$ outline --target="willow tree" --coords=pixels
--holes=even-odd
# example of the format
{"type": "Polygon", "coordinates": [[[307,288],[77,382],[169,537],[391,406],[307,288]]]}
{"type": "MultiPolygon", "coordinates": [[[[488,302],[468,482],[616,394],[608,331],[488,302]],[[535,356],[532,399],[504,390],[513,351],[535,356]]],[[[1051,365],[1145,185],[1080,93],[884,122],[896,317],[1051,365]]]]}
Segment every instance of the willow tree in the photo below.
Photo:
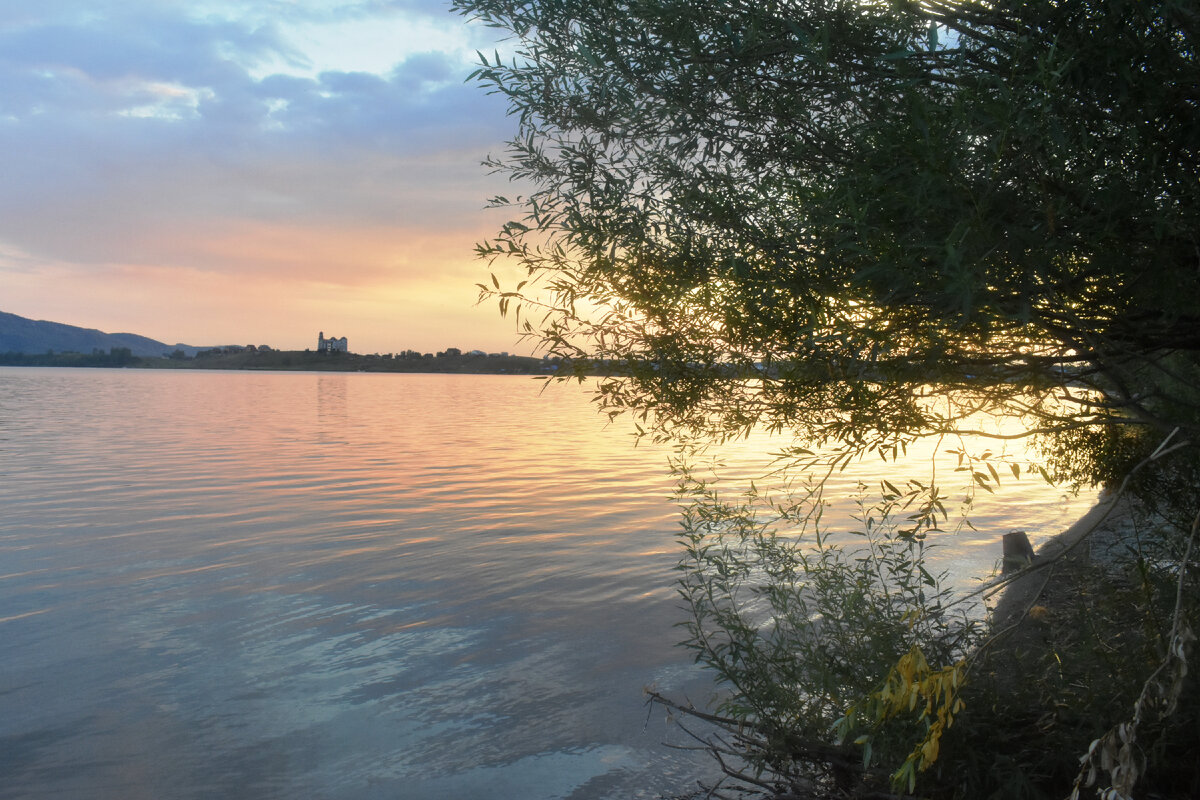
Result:
{"type": "Polygon", "coordinates": [[[1200,428],[1200,12],[1192,0],[1013,2],[818,0],[630,0],[455,0],[458,12],[511,33],[509,54],[483,55],[476,78],[508,99],[518,130],[492,167],[514,178],[524,195],[495,201],[513,209],[513,220],[479,250],[485,258],[515,259],[528,273],[521,285],[486,287],[531,337],[555,354],[614,366],[596,394],[611,414],[631,409],[658,435],[735,435],[760,425],[846,457],[962,430],[975,412],[1016,414],[1026,421],[1022,435],[1041,436],[1052,467],[1066,480],[1120,482],[1171,434],[1170,457],[1137,472],[1141,492],[1164,488],[1158,507],[1190,524],[1200,428]]]}

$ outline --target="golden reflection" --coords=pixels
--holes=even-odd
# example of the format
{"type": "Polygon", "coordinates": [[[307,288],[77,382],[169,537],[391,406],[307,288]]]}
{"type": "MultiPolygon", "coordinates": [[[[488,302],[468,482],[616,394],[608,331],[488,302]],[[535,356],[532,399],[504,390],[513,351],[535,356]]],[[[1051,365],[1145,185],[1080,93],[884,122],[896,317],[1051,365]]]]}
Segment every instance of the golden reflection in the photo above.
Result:
{"type": "MultiPolygon", "coordinates": [[[[50,756],[35,774],[68,773],[93,787],[107,780],[84,756],[134,732],[160,730],[158,717],[107,718],[116,697],[142,708],[180,703],[180,732],[152,763],[187,763],[189,772],[207,778],[245,753],[263,752],[282,764],[295,754],[269,748],[296,740],[349,741],[369,760],[387,763],[411,744],[419,766],[457,746],[469,757],[514,739],[513,731],[544,731],[547,705],[570,709],[568,726],[585,717],[615,731],[613,691],[638,693],[647,676],[687,676],[692,658],[673,647],[678,610],[672,596],[679,527],[665,445],[633,445],[628,422],[609,423],[590,405],[590,385],[541,387],[540,382],[509,376],[73,371],[68,375],[20,372],[20,403],[12,402],[6,446],[19,468],[0,487],[0,552],[6,669],[21,679],[23,705],[40,711],[17,736],[41,736],[46,708],[71,739],[65,747],[37,743],[50,756]],[[430,720],[451,720],[464,708],[503,711],[477,720],[481,739],[463,747],[463,726],[444,724],[453,740],[444,741],[430,720]],[[397,711],[417,708],[411,723],[397,711]],[[598,646],[605,671],[596,677],[598,646]]],[[[945,537],[942,551],[967,575],[983,573],[998,556],[999,534],[1018,527],[1036,537],[1080,516],[1070,505],[1045,501],[1060,492],[1023,472],[1019,482],[1002,474],[996,497],[979,492],[970,517],[981,532],[945,537]]],[[[945,440],[914,445],[900,460],[856,459],[829,479],[840,494],[936,468],[939,484],[965,477],[945,440]]],[[[725,463],[718,486],[733,495],[769,473],[786,439],[758,434],[708,452],[725,463]]],[[[966,443],[969,453],[989,446],[1013,460],[1024,458],[1023,444],[966,443]]],[[[644,709],[636,701],[631,728],[643,738],[644,709]]],[[[846,528],[841,506],[825,515],[828,526],[846,528]]],[[[283,790],[313,785],[309,773],[283,790]]]]}

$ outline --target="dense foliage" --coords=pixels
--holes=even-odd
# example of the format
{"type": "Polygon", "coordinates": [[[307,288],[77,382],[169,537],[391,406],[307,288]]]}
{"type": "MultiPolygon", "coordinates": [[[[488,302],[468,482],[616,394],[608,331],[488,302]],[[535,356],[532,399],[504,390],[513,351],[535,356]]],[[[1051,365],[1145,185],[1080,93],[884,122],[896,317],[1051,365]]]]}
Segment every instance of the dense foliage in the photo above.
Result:
{"type": "Polygon", "coordinates": [[[44,353],[8,352],[0,352],[0,365],[8,366],[122,367],[141,362],[140,358],[133,356],[130,348],[120,347],[112,347],[106,352],[96,347],[90,354],[74,352],[55,353],[50,351],[44,353]]]}
{"type": "MultiPolygon", "coordinates": [[[[479,250],[485,258],[516,259],[527,279],[509,288],[495,279],[483,288],[551,353],[621,365],[621,374],[599,384],[597,399],[613,415],[630,409],[657,435],[736,435],[759,425],[796,436],[801,447],[832,447],[825,466],[867,451],[887,453],[918,438],[970,430],[979,412],[1016,414],[1045,449],[1048,469],[1065,482],[1124,484],[1166,522],[1157,530],[1158,564],[1183,562],[1196,504],[1200,426],[1200,11],[1192,0],[1016,2],[817,0],[590,0],[455,0],[459,12],[512,33],[510,53],[484,54],[476,78],[508,99],[519,130],[492,167],[513,177],[523,196],[497,199],[515,218],[479,250]]],[[[720,519],[720,500],[700,492],[701,538],[755,530],[756,511],[720,519]]],[[[725,590],[736,575],[703,558],[685,578],[725,590]]],[[[1145,640],[1164,665],[1185,630],[1171,621],[1145,640]]],[[[782,726],[789,710],[734,705],[733,719],[782,726]]],[[[703,615],[691,643],[739,628],[743,618],[703,615]]],[[[760,549],[741,563],[770,589],[781,584],[766,568],[779,553],[760,549]]],[[[843,707],[878,706],[890,679],[887,670],[868,675],[878,689],[843,707]]],[[[700,654],[727,680],[745,672],[711,649],[700,654]]],[[[761,619],[738,652],[768,653],[761,619]]],[[[864,590],[873,603],[910,579],[894,577],[864,590]]],[[[886,559],[923,578],[921,563],[900,551],[886,559]]],[[[1170,607],[1176,597],[1166,589],[1145,594],[1148,605],[1170,607]]],[[[691,554],[723,551],[687,538],[691,554]]],[[[883,624],[878,648],[900,646],[883,624]]],[[[1139,688],[1146,676],[1135,671],[1123,681],[1139,688]]],[[[945,640],[942,627],[923,646],[945,640]]],[[[901,542],[925,535],[908,529],[901,542]]]]}
{"type": "Polygon", "coordinates": [[[1200,280],[1200,104],[1196,42],[1200,17],[1190,2],[948,3],[777,2],[564,2],[469,2],[468,12],[520,35],[515,56],[487,59],[478,77],[509,98],[521,128],[497,166],[533,188],[487,254],[516,254],[552,306],[533,331],[558,351],[654,364],[616,398],[656,409],[666,424],[737,426],[766,421],[811,435],[854,438],[873,428],[892,438],[946,422],[929,418],[914,389],[930,382],[973,390],[985,381],[992,402],[1052,394],[1067,405],[1032,401],[1048,429],[1074,428],[1112,412],[1167,431],[1181,422],[1195,432],[1200,280]],[[1067,382],[1100,391],[1105,403],[1095,407],[1067,382]],[[740,378],[751,369],[764,378],[760,391],[749,393],[740,378]]]}

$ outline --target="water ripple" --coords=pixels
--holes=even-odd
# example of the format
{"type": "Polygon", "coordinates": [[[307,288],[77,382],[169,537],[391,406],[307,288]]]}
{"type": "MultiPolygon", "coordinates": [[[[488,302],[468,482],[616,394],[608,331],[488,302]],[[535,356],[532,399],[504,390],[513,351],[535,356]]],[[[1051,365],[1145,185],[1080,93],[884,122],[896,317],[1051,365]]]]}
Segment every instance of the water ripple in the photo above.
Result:
{"type": "MultiPolygon", "coordinates": [[[[703,696],[708,682],[676,647],[674,576],[676,521],[663,449],[632,447],[626,430],[605,425],[576,388],[539,393],[539,383],[512,377],[0,369],[0,641],[6,655],[0,685],[0,798],[241,798],[492,798],[501,786],[530,799],[651,798],[678,788],[706,766],[660,746],[666,728],[646,725],[640,687],[657,679],[664,690],[703,696]]],[[[1061,502],[1043,490],[1027,490],[1015,502],[981,508],[986,535],[963,535],[944,548],[952,562],[978,572],[995,558],[996,532],[1019,526],[1046,535],[1065,525],[1086,501],[1061,502]]],[[[735,475],[761,470],[771,443],[751,441],[729,451],[735,475]]],[[[870,464],[842,480],[877,479],[870,464]]]]}

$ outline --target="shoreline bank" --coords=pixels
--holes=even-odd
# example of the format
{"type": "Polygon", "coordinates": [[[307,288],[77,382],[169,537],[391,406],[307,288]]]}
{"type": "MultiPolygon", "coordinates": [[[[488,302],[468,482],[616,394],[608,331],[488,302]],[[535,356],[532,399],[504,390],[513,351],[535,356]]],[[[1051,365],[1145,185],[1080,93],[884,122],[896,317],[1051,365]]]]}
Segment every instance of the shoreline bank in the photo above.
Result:
{"type": "Polygon", "coordinates": [[[1000,629],[1019,623],[1047,592],[1064,582],[1065,571],[1076,575],[1099,557],[1106,561],[1113,546],[1129,537],[1133,528],[1132,510],[1127,500],[1103,495],[1090,510],[1069,527],[1044,542],[1035,553],[1032,565],[1023,569],[999,594],[991,613],[993,629],[1000,629]]]}

